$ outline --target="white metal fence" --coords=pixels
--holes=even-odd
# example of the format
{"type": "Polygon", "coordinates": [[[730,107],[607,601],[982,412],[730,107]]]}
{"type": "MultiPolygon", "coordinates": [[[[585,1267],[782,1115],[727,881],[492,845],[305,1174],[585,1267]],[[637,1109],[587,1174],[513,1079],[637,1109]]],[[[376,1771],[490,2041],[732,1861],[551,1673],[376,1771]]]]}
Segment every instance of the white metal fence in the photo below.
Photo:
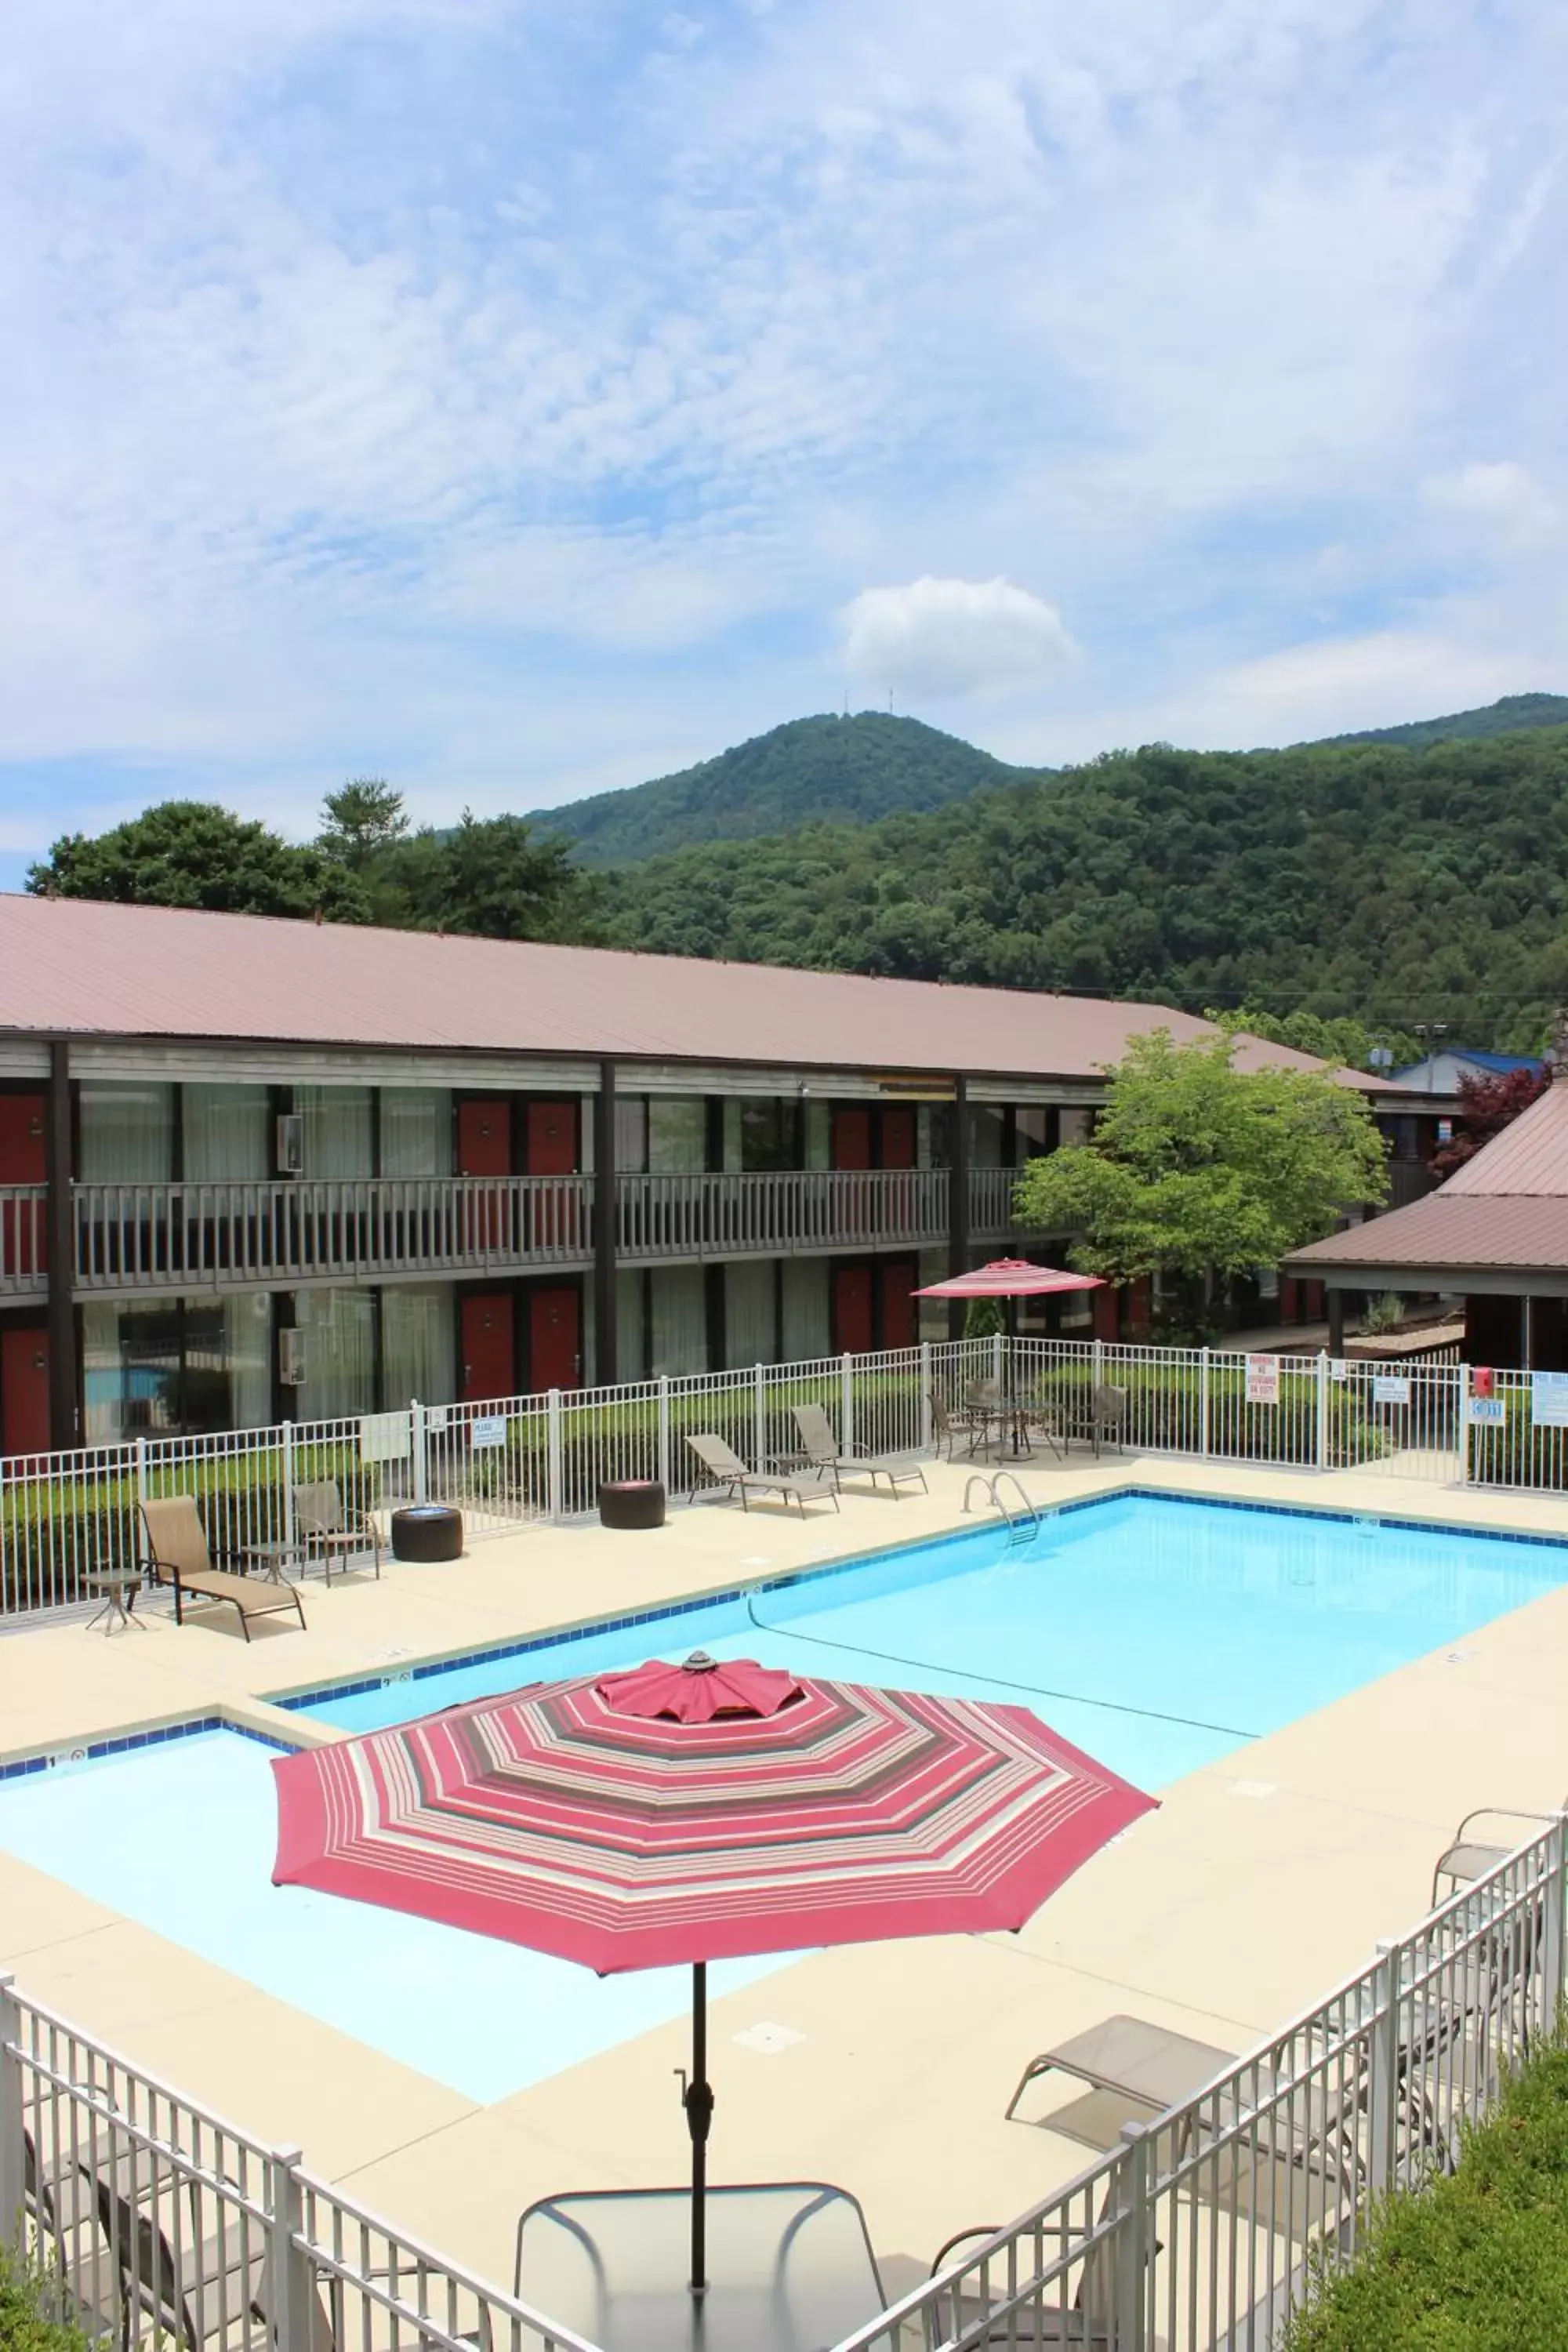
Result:
{"type": "Polygon", "coordinates": [[[1468,1890],[1456,1895],[1263,2047],[1238,2058],[1199,2095],[1142,2124],[1124,2125],[1120,2146],[1013,2223],[967,2231],[936,2276],[836,2349],[843,2352],[950,2352],[1076,2343],[1145,2352],[1275,2352],[1288,2315],[1300,2304],[1314,2260],[1331,2267],[1353,2256],[1377,2199],[1420,2186],[1454,2165],[1463,2126],[1492,2105],[1501,2080],[1557,2023],[1563,1988],[1564,1825],[1562,1817],[1468,1890]]]}
{"type": "Polygon", "coordinates": [[[847,1452],[904,1452],[930,1444],[931,1396],[952,1411],[987,1380],[1068,1444],[1079,1438],[1136,1453],[1559,1493],[1568,1491],[1568,1390],[1547,1376],[1510,1370],[1480,1376],[1457,1361],[1391,1362],[999,1337],[621,1384],[226,1433],[142,1438],[122,1444],[0,1459],[0,1617],[87,1600],[101,1573],[136,1561],[138,1502],[185,1492],[196,1496],[215,1555],[289,1554],[306,1573],[312,1564],[297,1542],[293,1498],[300,1485],[334,1482],[344,1504],[384,1517],[401,1501],[452,1503],[476,1538],[593,1510],[605,1479],[660,1478],[674,1500],[689,1496],[703,1475],[686,1436],[715,1431],[756,1467],[796,1452],[794,1404],[823,1403],[847,1452]]]}
{"type": "MultiPolygon", "coordinates": [[[[1314,2264],[1352,2258],[1378,2199],[1418,2187],[1453,2167],[1463,2126],[1491,2106],[1502,2079],[1558,2022],[1563,1989],[1564,1819],[1563,1815],[1262,2046],[1233,2062],[1194,2096],[1122,2131],[1119,2145],[1011,2223],[960,2231],[933,2277],[837,2347],[835,2352],[963,2352],[1076,2342],[1136,2352],[1272,2352],[1314,2264]]],[[[193,2352],[592,2352],[594,2347],[345,2197],[306,2170],[300,2149],[268,2147],[110,2051],[0,1979],[0,2231],[42,2259],[54,2307],[106,2346],[164,2345],[193,2352]]]]}

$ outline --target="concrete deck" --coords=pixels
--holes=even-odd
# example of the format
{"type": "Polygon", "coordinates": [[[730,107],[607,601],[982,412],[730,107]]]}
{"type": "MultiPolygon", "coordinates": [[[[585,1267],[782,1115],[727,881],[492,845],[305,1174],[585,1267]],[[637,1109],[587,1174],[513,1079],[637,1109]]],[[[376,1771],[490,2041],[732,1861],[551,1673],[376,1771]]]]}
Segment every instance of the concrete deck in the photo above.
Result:
{"type": "MultiPolygon", "coordinates": [[[[1163,1790],[1163,1809],[1082,1870],[1021,1933],[821,1953],[714,2005],[715,2178],[824,2178],[854,2189],[865,2205],[890,2293],[913,2284],[945,2235],[965,2224],[1003,2221],[1072,2174],[1114,2136],[1120,2116],[1063,2084],[1041,2084],[1013,2124],[1003,2110],[1028,2055],[1121,2008],[1239,2051],[1277,2027],[1425,1911],[1434,1855],[1466,1809],[1489,1801],[1548,1809],[1568,1790],[1568,1723],[1560,1708],[1568,1627],[1567,1587],[1163,1790]],[[768,2056],[731,2038],[766,2020],[801,2037],[768,2056]]],[[[550,2189],[679,2180],[688,2149],[671,2071],[685,2059],[685,2023],[660,2028],[489,2107],[479,2107],[0,1853],[0,1958],[24,1989],[265,2139],[302,2143],[310,2165],[438,2247],[508,2283],[516,2213],[550,2189]]],[[[932,1466],[929,1498],[846,1497],[841,1515],[684,1508],[655,1537],[571,1526],[487,1539],[458,1563],[309,1587],[306,1632],[272,1618],[245,1644],[233,1612],[108,1638],[61,1623],[0,1642],[0,1757],[58,1750],[132,1727],[218,1712],[276,1726],[268,1695],[578,1623],[956,1528],[969,1465],[932,1466]]],[[[1137,1486],[1568,1536],[1564,1500],[1497,1496],[1368,1473],[1310,1475],[1128,1457],[1026,1464],[1024,1484],[1043,1503],[1137,1486]]]]}

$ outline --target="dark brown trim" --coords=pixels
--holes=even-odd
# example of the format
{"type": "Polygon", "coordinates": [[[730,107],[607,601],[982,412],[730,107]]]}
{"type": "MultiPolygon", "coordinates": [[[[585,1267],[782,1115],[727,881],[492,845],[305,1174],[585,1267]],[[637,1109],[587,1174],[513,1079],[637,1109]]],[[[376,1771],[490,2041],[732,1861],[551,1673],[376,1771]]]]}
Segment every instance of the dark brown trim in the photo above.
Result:
{"type": "Polygon", "coordinates": [[[595,1210],[594,1214],[595,1327],[595,1383],[612,1385],[618,1380],[618,1325],[616,1284],[618,1210],[617,1205],[616,1063],[606,1058],[599,1064],[599,1086],[594,1099],[595,1210]]]}
{"type": "Polygon", "coordinates": [[[49,1274],[47,1301],[50,1435],[52,1451],[71,1450],[78,1444],[79,1427],[79,1370],[77,1323],[74,1309],[75,1234],[71,1188],[73,1115],[68,1043],[58,1039],[49,1044],[50,1067],[46,1100],[47,1240],[49,1274]]]}
{"type": "MultiPolygon", "coordinates": [[[[966,1076],[961,1073],[955,1079],[955,1094],[950,1122],[950,1156],[949,1279],[968,1270],[970,1246],[970,1148],[969,1110],[966,1076]]],[[[949,1302],[948,1324],[950,1339],[963,1339],[966,1310],[964,1301],[954,1299],[949,1302]]]]}

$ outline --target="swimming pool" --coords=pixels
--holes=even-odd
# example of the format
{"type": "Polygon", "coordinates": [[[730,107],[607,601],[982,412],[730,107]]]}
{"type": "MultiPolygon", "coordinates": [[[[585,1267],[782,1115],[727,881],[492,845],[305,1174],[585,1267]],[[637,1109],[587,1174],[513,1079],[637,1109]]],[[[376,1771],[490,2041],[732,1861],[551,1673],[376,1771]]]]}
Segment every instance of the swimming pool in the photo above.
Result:
{"type": "MultiPolygon", "coordinates": [[[[1142,1786],[1155,1789],[1538,1596],[1568,1578],[1568,1547],[1272,1509],[1127,1495],[1050,1516],[1032,1548],[1010,1551],[994,1526],[763,1588],[744,1596],[353,1691],[307,1695],[300,1710],[354,1730],[400,1720],[470,1697],[702,1647],[816,1673],[1030,1703],[1064,1734],[1142,1786]]],[[[429,1923],[269,1883],[276,1817],[267,1747],[232,1732],[205,1733],[0,1785],[0,1846],[276,1996],[483,2104],[498,2099],[684,2011],[690,1988],[682,1969],[610,1979],[429,1923]],[[129,1821],[138,1835],[106,1835],[105,1824],[129,1821]]],[[[789,1963],[790,1955],[715,1968],[715,1993],[756,1981],[789,1963]]]]}

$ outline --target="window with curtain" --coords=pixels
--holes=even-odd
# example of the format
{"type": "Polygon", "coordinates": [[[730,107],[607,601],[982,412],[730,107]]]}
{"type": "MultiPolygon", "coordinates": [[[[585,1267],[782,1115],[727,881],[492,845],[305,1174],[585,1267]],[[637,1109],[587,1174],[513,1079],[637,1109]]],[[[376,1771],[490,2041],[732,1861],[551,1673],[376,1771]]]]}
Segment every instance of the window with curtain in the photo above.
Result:
{"type": "Polygon", "coordinates": [[[994,1167],[1003,1164],[1004,1115],[1000,1107],[983,1105],[971,1107],[970,1115],[970,1140],[971,1164],[975,1167],[994,1167]]]}
{"type": "Polygon", "coordinates": [[[83,1081],[79,1090],[80,1181],[88,1182],[165,1182],[172,1179],[174,1164],[174,1095],[172,1084],[152,1081],[83,1081]]]}
{"type": "Polygon", "coordinates": [[[783,1270],[783,1349],[784,1361],[812,1360],[830,1353],[829,1270],[826,1259],[785,1259],[783,1270]]]}
{"type": "Polygon", "coordinates": [[[799,1105],[786,1098],[743,1099],[739,1106],[741,1130],[741,1165],[748,1171],[788,1171],[799,1166],[799,1105]]]}
{"type": "Polygon", "coordinates": [[[617,1354],[619,1377],[625,1381],[639,1381],[647,1375],[647,1338],[645,1315],[645,1280],[640,1269],[618,1269],[616,1279],[617,1316],[617,1354]]]}
{"type": "Polygon", "coordinates": [[[82,1318],[85,1438],[89,1444],[110,1444],[144,1434],[265,1426],[271,1421],[271,1299],[265,1293],[237,1295],[226,1300],[169,1298],[84,1302],[82,1318]]]}
{"type": "Polygon", "coordinates": [[[708,1367],[705,1272],[701,1266],[665,1266],[653,1269],[650,1288],[649,1374],[653,1375],[705,1371],[708,1367]]]}
{"type": "Polygon", "coordinates": [[[451,1095],[449,1089],[387,1087],[380,1091],[381,1173],[386,1177],[411,1178],[450,1175],[453,1169],[451,1095]]]}
{"type": "Polygon", "coordinates": [[[1045,1105],[1023,1105],[1016,1109],[1016,1159],[1019,1165],[1024,1165],[1032,1158],[1045,1156],[1051,1151],[1052,1108],[1045,1105]]]}
{"type": "Polygon", "coordinates": [[[258,1084],[195,1084],[184,1087],[182,1106],[184,1177],[190,1182],[257,1181],[267,1180],[270,1166],[270,1097],[268,1087],[258,1084]]]}
{"type": "Polygon", "coordinates": [[[294,1390],[295,1417],[300,1420],[330,1419],[361,1414],[376,1410],[375,1347],[375,1301],[373,1294],[363,1290],[321,1289],[295,1293],[295,1325],[304,1332],[306,1381],[294,1390]]]}
{"type": "Polygon", "coordinates": [[[372,1175],[374,1160],[372,1090],[367,1087],[301,1087],[295,1090],[295,1104],[302,1121],[304,1172],[310,1178],[358,1178],[372,1175]]]}
{"type": "Polygon", "coordinates": [[[450,1403],[456,1397],[455,1315],[452,1288],[447,1284],[388,1287],[382,1292],[383,1404],[393,1411],[416,1398],[423,1403],[450,1403]]]}
{"type": "Polygon", "coordinates": [[[702,1097],[652,1098],[648,1102],[648,1165],[650,1171],[673,1173],[701,1172],[706,1169],[707,1130],[706,1104],[702,1097]]]}
{"type": "Polygon", "coordinates": [[[832,1166],[832,1133],[831,1105],[826,1101],[810,1099],[805,1104],[805,1164],[808,1169],[826,1170],[832,1166]]]}
{"type": "Polygon", "coordinates": [[[1091,1129],[1091,1114],[1086,1107],[1064,1107],[1059,1113],[1059,1142],[1062,1147],[1081,1145],[1089,1141],[1091,1129]]]}
{"type": "Polygon", "coordinates": [[[270,1423],[273,1417],[272,1370],[274,1356],[272,1298],[266,1293],[234,1296],[224,1302],[226,1346],[230,1424],[235,1427],[261,1427],[270,1423]]]}
{"type": "Polygon", "coordinates": [[[742,1368],[777,1360],[778,1341],[774,1265],[770,1259],[754,1262],[732,1261],[724,1266],[726,1368],[742,1368]]]}
{"type": "Polygon", "coordinates": [[[648,1105],[647,1097],[618,1097],[616,1104],[616,1157],[617,1170],[628,1172],[643,1172],[648,1166],[648,1105]]]}

